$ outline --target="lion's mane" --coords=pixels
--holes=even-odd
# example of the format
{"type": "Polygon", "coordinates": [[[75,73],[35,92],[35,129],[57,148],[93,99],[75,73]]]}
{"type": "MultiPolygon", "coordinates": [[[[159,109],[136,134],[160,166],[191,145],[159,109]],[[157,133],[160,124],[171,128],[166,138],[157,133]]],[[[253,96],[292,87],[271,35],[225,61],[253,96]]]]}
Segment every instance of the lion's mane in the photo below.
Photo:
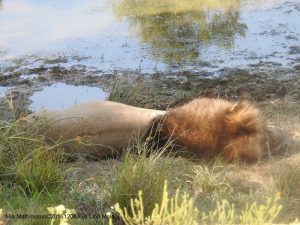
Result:
{"type": "Polygon", "coordinates": [[[219,155],[228,161],[232,161],[240,159],[248,161],[253,161],[259,159],[262,153],[264,135],[261,117],[258,109],[252,104],[247,101],[233,102],[221,99],[203,98],[197,98],[181,106],[168,110],[165,115],[158,119],[160,122],[160,129],[159,134],[160,138],[168,139],[172,139],[177,145],[182,146],[189,151],[201,155],[219,155]]]}

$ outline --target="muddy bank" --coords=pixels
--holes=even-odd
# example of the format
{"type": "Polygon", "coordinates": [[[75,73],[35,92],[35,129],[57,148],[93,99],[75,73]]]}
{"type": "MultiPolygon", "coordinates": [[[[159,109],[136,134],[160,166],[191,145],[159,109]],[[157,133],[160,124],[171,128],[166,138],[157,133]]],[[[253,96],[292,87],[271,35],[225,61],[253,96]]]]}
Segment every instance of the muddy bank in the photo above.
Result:
{"type": "MultiPolygon", "coordinates": [[[[225,68],[220,71],[221,76],[213,77],[211,73],[207,72],[193,72],[186,71],[175,73],[140,74],[136,72],[121,72],[117,71],[112,74],[106,74],[95,71],[90,71],[80,68],[75,68],[67,69],[63,67],[54,66],[49,68],[41,67],[8,76],[0,76],[2,89],[2,97],[0,94],[2,118],[8,118],[11,113],[8,113],[8,101],[13,100],[15,109],[18,113],[22,111],[27,113],[38,108],[39,104],[32,108],[33,101],[42,102],[46,103],[50,99],[57,98],[55,94],[48,94],[47,98],[43,99],[33,98],[35,93],[42,93],[48,87],[61,86],[58,90],[73,86],[76,88],[82,87],[88,91],[94,88],[99,88],[91,91],[89,97],[82,99],[85,101],[98,99],[103,100],[108,98],[108,93],[114,88],[118,89],[113,99],[122,101],[128,96],[134,96],[134,101],[125,103],[143,107],[147,107],[161,109],[174,106],[198,96],[220,97],[232,99],[249,99],[253,101],[260,102],[277,98],[300,102],[300,72],[298,67],[287,68],[279,67],[272,69],[258,70],[254,68],[250,69],[229,69],[225,68]]],[[[66,95],[76,96],[80,96],[82,92],[71,89],[66,95]]],[[[70,104],[69,100],[62,99],[62,104],[65,108],[70,104]]]]}

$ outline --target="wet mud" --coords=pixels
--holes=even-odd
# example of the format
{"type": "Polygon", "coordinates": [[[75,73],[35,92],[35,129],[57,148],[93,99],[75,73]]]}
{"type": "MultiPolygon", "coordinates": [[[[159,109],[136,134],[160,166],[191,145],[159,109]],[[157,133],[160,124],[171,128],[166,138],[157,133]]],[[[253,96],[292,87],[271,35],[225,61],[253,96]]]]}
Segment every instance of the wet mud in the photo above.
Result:
{"type": "Polygon", "coordinates": [[[134,104],[137,106],[161,109],[175,106],[198,96],[217,97],[221,97],[231,99],[248,99],[252,101],[259,102],[275,99],[285,99],[300,102],[300,71],[296,68],[279,68],[271,70],[261,71],[246,69],[223,69],[221,76],[213,78],[210,73],[204,72],[195,73],[187,71],[171,73],[142,74],[131,72],[117,72],[113,74],[99,74],[95,72],[72,70],[67,70],[64,68],[55,67],[33,73],[31,72],[27,75],[23,74],[22,80],[19,75],[3,77],[1,81],[3,85],[0,90],[1,108],[2,114],[9,115],[8,104],[11,99],[14,102],[15,110],[28,113],[37,109],[43,106],[50,109],[62,109],[71,105],[82,101],[95,100],[103,100],[107,99],[116,82],[118,82],[120,91],[120,95],[128,93],[135,88],[140,87],[142,91],[140,91],[134,104]]]}

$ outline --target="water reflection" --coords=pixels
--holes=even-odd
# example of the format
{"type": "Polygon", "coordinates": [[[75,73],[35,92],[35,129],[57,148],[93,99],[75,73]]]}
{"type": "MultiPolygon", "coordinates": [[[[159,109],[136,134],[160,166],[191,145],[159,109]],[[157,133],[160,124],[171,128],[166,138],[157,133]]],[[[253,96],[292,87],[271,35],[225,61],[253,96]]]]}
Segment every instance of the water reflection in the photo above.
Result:
{"type": "Polygon", "coordinates": [[[223,1],[213,0],[188,0],[184,1],[178,0],[168,0],[164,1],[156,0],[121,0],[114,3],[114,12],[121,18],[127,18],[130,22],[132,28],[139,38],[151,46],[152,55],[157,59],[161,59],[167,62],[173,61],[178,62],[189,62],[198,58],[202,47],[208,44],[215,44],[222,47],[229,48],[233,46],[235,35],[244,36],[247,28],[245,24],[240,22],[240,14],[239,10],[240,0],[234,0],[223,1]]]}
{"type": "Polygon", "coordinates": [[[0,86],[0,97],[4,97],[6,92],[8,88],[6,87],[0,86]]]}
{"type": "Polygon", "coordinates": [[[97,87],[79,86],[68,85],[63,83],[57,83],[50,86],[44,87],[43,91],[35,92],[29,99],[33,101],[29,108],[35,111],[43,107],[50,110],[57,110],[66,108],[78,103],[94,100],[105,100],[108,94],[101,89],[97,87]]]}
{"type": "Polygon", "coordinates": [[[204,67],[206,71],[215,72],[224,67],[248,67],[258,63],[262,60],[281,63],[286,66],[292,61],[287,49],[291,46],[299,45],[300,29],[299,23],[300,15],[298,8],[298,0],[289,1],[283,0],[84,0],[53,0],[49,1],[35,0],[0,0],[3,6],[0,10],[0,69],[8,75],[13,72],[11,68],[18,70],[22,68],[30,69],[42,66],[58,66],[68,68],[80,65],[86,66],[87,69],[100,70],[106,73],[112,73],[116,70],[127,71],[139,71],[143,73],[154,73],[158,71],[178,71],[182,70],[199,71],[204,69],[201,65],[207,65],[212,67],[204,67]],[[61,57],[66,59],[64,63],[58,60],[55,64],[51,59],[61,57]],[[182,62],[177,64],[171,62],[182,62]],[[203,59],[208,62],[203,63],[203,59]]]}

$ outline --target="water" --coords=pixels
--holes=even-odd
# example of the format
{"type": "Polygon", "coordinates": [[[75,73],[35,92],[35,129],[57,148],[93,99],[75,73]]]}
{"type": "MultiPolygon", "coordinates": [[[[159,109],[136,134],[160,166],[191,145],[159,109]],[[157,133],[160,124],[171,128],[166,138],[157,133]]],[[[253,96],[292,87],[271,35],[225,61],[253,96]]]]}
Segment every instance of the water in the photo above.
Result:
{"type": "Polygon", "coordinates": [[[225,1],[209,0],[168,0],[164,1],[154,0],[66,0],[62,1],[58,0],[45,1],[39,0],[0,0],[0,71],[9,66],[36,67],[42,65],[59,65],[65,67],[80,64],[109,73],[115,70],[132,70],[144,73],[152,73],[157,71],[206,70],[215,72],[224,67],[244,67],[264,61],[277,62],[287,67],[294,58],[289,53],[289,46],[299,45],[300,27],[300,3],[296,0],[288,2],[277,0],[256,1],[246,0],[229,0],[225,1]]]}
{"type": "MultiPolygon", "coordinates": [[[[44,87],[42,91],[35,92],[30,98],[32,102],[29,108],[35,111],[41,108],[45,108],[51,110],[57,110],[64,109],[75,104],[88,101],[95,100],[105,100],[108,96],[106,92],[101,89],[97,87],[90,87],[82,85],[78,86],[69,85],[62,83],[56,83],[52,85],[44,87]]],[[[1,94],[1,88],[0,91],[1,94]]]]}
{"type": "Polygon", "coordinates": [[[39,77],[39,75],[34,73],[30,74],[25,74],[27,75],[24,74],[20,76],[20,80],[25,80],[30,79],[28,80],[33,79],[39,77]]]}
{"type": "Polygon", "coordinates": [[[4,97],[6,92],[8,89],[7,87],[0,86],[0,97],[4,97]]]}

